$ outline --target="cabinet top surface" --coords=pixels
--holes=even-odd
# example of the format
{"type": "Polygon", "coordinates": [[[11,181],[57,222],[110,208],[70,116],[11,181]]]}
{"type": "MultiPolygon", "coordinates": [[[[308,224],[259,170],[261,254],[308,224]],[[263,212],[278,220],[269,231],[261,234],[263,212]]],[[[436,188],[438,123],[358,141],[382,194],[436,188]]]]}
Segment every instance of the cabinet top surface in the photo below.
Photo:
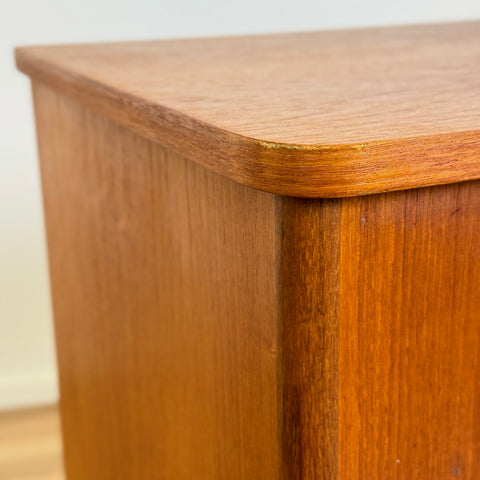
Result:
{"type": "Polygon", "coordinates": [[[276,193],[303,196],[345,196],[461,181],[480,177],[480,22],[240,37],[32,47],[18,48],[16,54],[18,68],[35,79],[76,97],[107,116],[175,149],[219,172],[249,186],[276,193]]]}

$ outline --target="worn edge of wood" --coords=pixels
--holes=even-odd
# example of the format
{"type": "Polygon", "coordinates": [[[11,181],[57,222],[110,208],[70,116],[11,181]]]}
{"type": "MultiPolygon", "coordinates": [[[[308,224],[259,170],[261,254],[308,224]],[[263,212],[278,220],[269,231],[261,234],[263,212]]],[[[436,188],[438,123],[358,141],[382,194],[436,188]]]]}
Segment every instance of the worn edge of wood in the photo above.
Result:
{"type": "Polygon", "coordinates": [[[279,354],[277,390],[279,446],[279,479],[290,480],[309,478],[335,480],[338,476],[339,420],[338,416],[339,390],[339,340],[341,215],[342,201],[338,199],[302,199],[277,196],[275,208],[276,224],[278,347],[279,354]]]}
{"type": "Polygon", "coordinates": [[[37,81],[76,99],[89,108],[155,142],[160,143],[216,172],[252,188],[286,196],[325,198],[346,197],[458,182],[480,178],[480,130],[448,133],[357,144],[333,145],[308,145],[276,143],[239,135],[211,125],[172,109],[120,91],[79,74],[75,74],[43,59],[27,46],[14,50],[17,68],[37,81]]]}

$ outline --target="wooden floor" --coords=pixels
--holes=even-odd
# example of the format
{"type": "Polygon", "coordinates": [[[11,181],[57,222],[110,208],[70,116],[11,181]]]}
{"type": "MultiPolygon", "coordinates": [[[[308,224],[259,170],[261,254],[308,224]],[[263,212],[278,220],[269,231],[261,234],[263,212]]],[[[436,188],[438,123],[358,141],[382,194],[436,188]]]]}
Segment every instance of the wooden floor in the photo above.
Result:
{"type": "Polygon", "coordinates": [[[34,409],[0,412],[0,480],[64,480],[62,464],[61,444],[59,420],[57,408],[53,406],[48,406],[34,409]]]}

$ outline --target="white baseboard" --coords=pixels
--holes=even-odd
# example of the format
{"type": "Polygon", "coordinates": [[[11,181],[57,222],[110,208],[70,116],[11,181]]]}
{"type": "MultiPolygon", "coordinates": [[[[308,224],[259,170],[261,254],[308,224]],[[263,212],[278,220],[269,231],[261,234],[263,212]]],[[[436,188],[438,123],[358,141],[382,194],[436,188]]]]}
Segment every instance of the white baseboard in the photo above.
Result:
{"type": "Polygon", "coordinates": [[[58,388],[56,374],[55,372],[43,372],[45,373],[34,374],[26,376],[14,376],[7,378],[0,378],[0,410],[20,408],[53,403],[58,402],[58,388]]]}

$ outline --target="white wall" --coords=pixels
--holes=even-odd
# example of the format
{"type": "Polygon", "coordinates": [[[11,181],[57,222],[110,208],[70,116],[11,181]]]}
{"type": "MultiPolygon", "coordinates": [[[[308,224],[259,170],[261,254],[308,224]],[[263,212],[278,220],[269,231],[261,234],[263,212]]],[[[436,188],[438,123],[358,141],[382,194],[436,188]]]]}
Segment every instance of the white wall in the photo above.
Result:
{"type": "Polygon", "coordinates": [[[308,30],[316,29],[480,18],[480,2],[476,0],[403,0],[347,0],[343,1],[273,0],[76,0],[0,0],[0,408],[54,401],[57,396],[54,356],[43,225],[29,84],[14,68],[12,50],[14,45],[191,36],[308,30]]]}

